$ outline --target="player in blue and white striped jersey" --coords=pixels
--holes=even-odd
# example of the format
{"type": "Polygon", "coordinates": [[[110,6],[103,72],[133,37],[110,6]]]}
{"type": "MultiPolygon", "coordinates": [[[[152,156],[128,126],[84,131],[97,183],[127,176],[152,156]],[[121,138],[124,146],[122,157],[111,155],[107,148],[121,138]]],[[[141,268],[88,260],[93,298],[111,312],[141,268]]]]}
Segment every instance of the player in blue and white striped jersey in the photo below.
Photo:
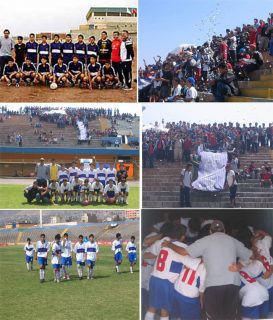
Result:
{"type": "Polygon", "coordinates": [[[63,238],[63,239],[61,242],[62,252],[61,257],[62,255],[62,262],[61,260],[62,269],[63,279],[70,280],[70,271],[72,264],[72,243],[68,238],[68,233],[64,233],[63,238]]]}
{"type": "Polygon", "coordinates": [[[106,184],[107,171],[106,167],[105,169],[103,163],[101,163],[100,162],[99,167],[97,170],[97,177],[102,184],[104,188],[106,184]]]}
{"type": "Polygon", "coordinates": [[[120,233],[117,233],[116,235],[116,239],[113,241],[112,246],[112,250],[114,253],[114,259],[116,263],[116,272],[119,273],[120,271],[119,267],[122,263],[123,256],[122,255],[122,238],[120,233]]]}
{"type": "Polygon", "coordinates": [[[133,268],[136,263],[137,259],[137,253],[136,255],[137,246],[135,242],[135,236],[131,236],[131,241],[128,242],[126,248],[126,250],[128,254],[128,258],[130,265],[130,272],[133,273],[133,268]]]}
{"type": "Polygon", "coordinates": [[[89,237],[89,241],[85,243],[86,249],[85,248],[86,256],[86,262],[88,269],[87,279],[93,279],[94,269],[95,264],[97,257],[97,253],[99,252],[99,248],[97,243],[94,239],[94,235],[90,233],[89,237]]]}
{"type": "Polygon", "coordinates": [[[61,244],[61,235],[59,234],[58,233],[55,237],[55,241],[52,246],[52,257],[51,261],[54,272],[54,282],[59,283],[61,278],[61,272],[60,274],[61,266],[61,262],[62,258],[61,255],[62,251],[61,244]]]}
{"type": "Polygon", "coordinates": [[[95,182],[95,180],[97,177],[97,172],[95,168],[95,166],[92,162],[90,165],[90,169],[87,172],[87,176],[89,180],[89,181],[92,185],[93,182],[95,182]]]}
{"type": "Polygon", "coordinates": [[[50,250],[50,246],[49,242],[45,239],[45,234],[41,234],[40,236],[40,240],[38,242],[37,240],[36,249],[36,260],[37,260],[40,267],[40,281],[41,283],[45,281],[45,269],[47,265],[47,262],[48,254],[50,250]]]}
{"type": "Polygon", "coordinates": [[[31,239],[29,238],[27,238],[27,242],[25,246],[24,245],[24,249],[26,256],[26,262],[28,272],[33,270],[33,260],[35,249],[34,245],[31,243],[31,239]]]}
{"type": "Polygon", "coordinates": [[[84,279],[83,278],[83,268],[85,265],[85,244],[83,241],[83,235],[79,235],[78,240],[79,238],[79,240],[74,247],[74,248],[73,252],[75,253],[77,264],[77,270],[79,277],[80,280],[84,279]]]}
{"type": "Polygon", "coordinates": [[[107,174],[106,183],[107,185],[112,178],[114,185],[116,185],[116,179],[117,171],[114,166],[115,165],[111,163],[108,169],[107,170],[107,174]]]}

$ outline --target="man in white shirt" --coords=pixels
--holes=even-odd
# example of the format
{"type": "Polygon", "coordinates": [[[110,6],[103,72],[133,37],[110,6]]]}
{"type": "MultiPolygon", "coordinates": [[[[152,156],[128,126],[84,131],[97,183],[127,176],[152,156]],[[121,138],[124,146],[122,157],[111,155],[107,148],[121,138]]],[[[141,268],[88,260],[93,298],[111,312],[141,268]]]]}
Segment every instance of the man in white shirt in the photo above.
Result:
{"type": "Polygon", "coordinates": [[[180,203],[181,207],[191,207],[190,193],[192,186],[192,165],[193,164],[189,163],[185,166],[187,167],[181,171],[181,175],[180,192],[180,203]]]}
{"type": "Polygon", "coordinates": [[[174,80],[173,78],[173,83],[172,94],[171,96],[167,98],[167,102],[175,102],[178,96],[180,96],[182,87],[181,86],[179,82],[181,81],[177,78],[175,78],[174,80]]]}
{"type": "Polygon", "coordinates": [[[231,168],[230,164],[227,164],[226,167],[227,176],[226,177],[226,184],[228,185],[230,193],[230,199],[231,207],[234,208],[236,204],[235,203],[236,196],[237,190],[237,186],[238,184],[236,180],[236,176],[235,173],[231,168]]]}

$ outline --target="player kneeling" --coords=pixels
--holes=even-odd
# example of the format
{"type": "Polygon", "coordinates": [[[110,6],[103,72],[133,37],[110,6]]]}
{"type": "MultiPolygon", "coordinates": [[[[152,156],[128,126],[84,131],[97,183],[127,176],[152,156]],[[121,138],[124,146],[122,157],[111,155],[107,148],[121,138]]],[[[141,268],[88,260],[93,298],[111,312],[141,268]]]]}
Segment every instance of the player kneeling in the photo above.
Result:
{"type": "Polygon", "coordinates": [[[92,183],[92,189],[91,187],[93,198],[93,202],[99,203],[98,202],[102,203],[103,193],[103,185],[97,177],[95,180],[96,181],[92,183]]]}
{"type": "Polygon", "coordinates": [[[77,55],[75,55],[74,54],[73,59],[68,65],[68,79],[70,82],[72,87],[76,85],[75,84],[79,83],[80,87],[82,87],[82,83],[84,79],[84,68],[83,64],[79,59],[77,55]]]}
{"type": "Polygon", "coordinates": [[[10,86],[15,82],[16,87],[19,87],[20,79],[21,77],[17,63],[16,64],[12,58],[11,58],[5,66],[3,71],[3,75],[2,80],[6,82],[8,87],[9,86],[10,86]]]}
{"type": "Polygon", "coordinates": [[[122,177],[121,182],[118,183],[119,202],[121,204],[128,204],[127,199],[129,195],[129,188],[128,183],[127,183],[125,178],[123,178],[122,177]]]}
{"type": "Polygon", "coordinates": [[[52,266],[54,270],[54,282],[55,282],[59,283],[61,278],[61,251],[62,253],[61,246],[61,235],[59,234],[58,233],[55,237],[55,242],[52,246],[52,261],[51,259],[52,266]]]}
{"type": "Polygon", "coordinates": [[[136,253],[137,247],[135,243],[135,236],[131,236],[131,241],[128,242],[126,248],[126,250],[128,254],[128,258],[130,265],[130,272],[133,273],[133,268],[136,263],[137,259],[137,255],[136,253]]]}
{"type": "Polygon", "coordinates": [[[82,280],[83,278],[83,269],[85,265],[85,244],[83,241],[83,235],[79,235],[78,239],[79,239],[74,248],[74,252],[76,257],[77,265],[77,271],[79,276],[79,280],[82,280]]]}
{"type": "Polygon", "coordinates": [[[26,59],[22,66],[22,72],[21,76],[23,81],[25,82],[27,86],[32,85],[35,83],[36,83],[36,68],[34,64],[33,64],[29,58],[26,58],[26,59]]]}
{"type": "Polygon", "coordinates": [[[71,183],[71,201],[74,202],[80,202],[81,194],[81,188],[83,183],[82,179],[81,178],[80,180],[78,176],[75,176],[71,183]]]}
{"type": "Polygon", "coordinates": [[[92,187],[91,182],[90,184],[88,177],[86,180],[85,178],[83,185],[81,187],[81,192],[80,190],[81,198],[81,203],[85,205],[85,204],[89,204],[90,200],[93,200],[91,199],[92,191],[92,187]]]}
{"type": "Polygon", "coordinates": [[[117,87],[118,81],[118,77],[117,77],[114,69],[109,61],[108,60],[102,68],[102,83],[104,87],[108,88],[112,88],[117,87]]]}
{"type": "Polygon", "coordinates": [[[59,195],[59,188],[60,188],[59,184],[56,180],[52,180],[52,181],[49,185],[48,187],[50,196],[50,200],[53,205],[53,203],[57,204],[58,203],[59,195]]]}
{"type": "Polygon", "coordinates": [[[88,64],[84,81],[88,81],[90,89],[97,88],[101,89],[101,79],[102,81],[101,74],[101,64],[97,62],[97,57],[93,55],[90,58],[90,64],[88,64]]]}
{"type": "Polygon", "coordinates": [[[63,182],[59,188],[59,192],[61,197],[61,202],[64,203],[69,203],[67,202],[71,201],[71,186],[67,179],[65,178],[63,181],[63,182]]]}
{"type": "Polygon", "coordinates": [[[33,258],[35,250],[35,249],[32,243],[30,238],[27,238],[27,243],[24,247],[24,249],[26,256],[26,262],[28,272],[33,270],[33,258]]]}
{"type": "Polygon", "coordinates": [[[116,239],[113,241],[112,246],[112,250],[114,253],[114,258],[116,265],[116,272],[118,273],[120,272],[119,267],[122,263],[123,258],[122,253],[122,238],[120,233],[117,233],[116,235],[116,239]]]}
{"type": "Polygon", "coordinates": [[[89,235],[89,240],[85,245],[86,258],[86,262],[88,269],[87,279],[90,280],[94,279],[93,278],[95,262],[96,262],[97,254],[99,252],[99,248],[97,242],[95,242],[93,233],[89,235]]]}
{"type": "Polygon", "coordinates": [[[114,182],[111,178],[109,181],[109,182],[104,189],[104,194],[105,200],[107,204],[115,204],[118,198],[119,193],[117,188],[115,184],[114,186],[114,182]]]}
{"type": "Polygon", "coordinates": [[[57,64],[54,65],[53,72],[53,82],[58,84],[61,85],[65,86],[67,84],[68,78],[67,65],[63,63],[63,58],[59,56],[57,64]]]}
{"type": "Polygon", "coordinates": [[[45,271],[47,264],[47,258],[50,247],[49,243],[45,240],[45,234],[41,234],[40,236],[40,240],[38,242],[37,240],[36,253],[36,260],[38,260],[38,263],[40,267],[40,281],[41,283],[45,281],[45,271]]]}
{"type": "Polygon", "coordinates": [[[53,80],[53,76],[51,72],[51,69],[46,57],[42,57],[41,59],[41,63],[38,64],[37,71],[36,80],[41,83],[45,85],[49,85],[53,80]]]}

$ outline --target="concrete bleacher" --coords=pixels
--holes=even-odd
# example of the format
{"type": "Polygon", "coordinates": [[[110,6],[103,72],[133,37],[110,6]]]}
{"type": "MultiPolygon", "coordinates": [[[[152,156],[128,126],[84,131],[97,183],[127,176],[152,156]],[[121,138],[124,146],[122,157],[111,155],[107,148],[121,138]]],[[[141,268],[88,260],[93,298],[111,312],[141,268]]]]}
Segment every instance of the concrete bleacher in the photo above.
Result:
{"type": "MultiPolygon", "coordinates": [[[[168,208],[173,208],[180,207],[180,173],[185,164],[177,163],[159,163],[157,167],[151,169],[146,167],[143,171],[143,207],[148,208],[159,208],[163,207],[168,208]]],[[[237,200],[236,198],[237,207],[246,208],[272,208],[273,204],[273,188],[263,188],[261,187],[258,179],[249,179],[244,182],[238,182],[237,200]]],[[[199,208],[205,207],[214,208],[226,208],[230,207],[229,200],[229,191],[225,190],[221,192],[205,192],[194,190],[191,195],[192,207],[199,208]]],[[[269,166],[273,167],[273,152],[267,148],[260,148],[259,153],[257,154],[247,154],[239,156],[241,167],[242,168],[254,161],[257,168],[261,168],[266,160],[269,166]]]]}

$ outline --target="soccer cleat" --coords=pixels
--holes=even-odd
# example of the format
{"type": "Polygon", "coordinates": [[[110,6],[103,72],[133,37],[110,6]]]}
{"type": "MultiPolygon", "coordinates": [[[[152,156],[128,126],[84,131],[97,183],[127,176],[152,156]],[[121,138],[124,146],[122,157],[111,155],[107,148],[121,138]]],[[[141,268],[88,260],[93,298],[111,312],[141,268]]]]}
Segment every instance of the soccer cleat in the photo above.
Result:
{"type": "Polygon", "coordinates": [[[125,91],[132,91],[133,89],[126,86],[126,87],[122,89],[125,91]]]}
{"type": "Polygon", "coordinates": [[[56,279],[58,280],[55,282],[60,283],[60,279],[56,279]]]}
{"type": "Polygon", "coordinates": [[[70,277],[68,276],[67,275],[66,280],[70,280],[70,277]]]}
{"type": "Polygon", "coordinates": [[[19,83],[16,83],[16,86],[17,88],[20,87],[19,83]]]}

